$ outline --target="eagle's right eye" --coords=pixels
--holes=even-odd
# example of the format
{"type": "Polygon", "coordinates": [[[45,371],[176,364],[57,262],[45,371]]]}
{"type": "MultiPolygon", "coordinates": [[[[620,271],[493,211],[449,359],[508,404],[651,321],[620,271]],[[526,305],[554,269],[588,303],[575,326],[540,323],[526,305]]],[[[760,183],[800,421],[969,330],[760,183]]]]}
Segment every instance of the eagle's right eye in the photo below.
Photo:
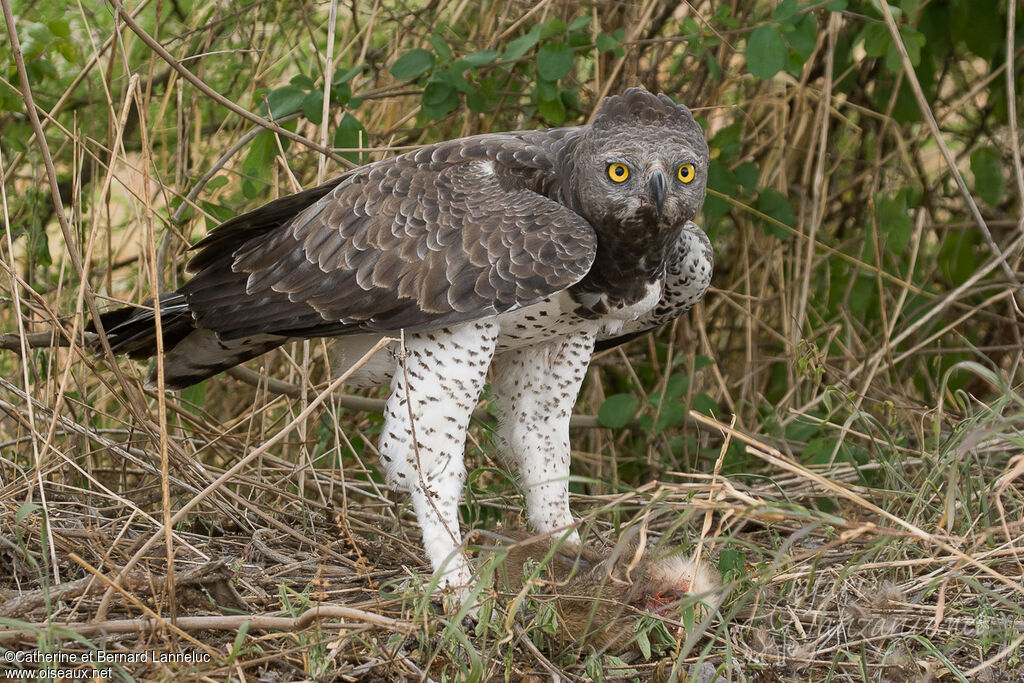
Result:
{"type": "Polygon", "coordinates": [[[608,175],[615,183],[620,183],[626,180],[629,176],[629,169],[625,164],[619,163],[613,163],[608,165],[608,175]]]}

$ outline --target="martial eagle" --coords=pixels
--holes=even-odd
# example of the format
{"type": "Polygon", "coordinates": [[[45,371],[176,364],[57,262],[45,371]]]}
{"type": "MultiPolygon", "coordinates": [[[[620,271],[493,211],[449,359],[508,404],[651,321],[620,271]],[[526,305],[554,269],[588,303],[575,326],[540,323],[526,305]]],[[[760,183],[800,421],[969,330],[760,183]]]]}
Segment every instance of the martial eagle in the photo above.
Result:
{"type": "MultiPolygon", "coordinates": [[[[541,532],[572,527],[567,494],[570,462],[569,417],[596,344],[609,345],[677,317],[703,298],[712,274],[712,251],[706,235],[692,222],[705,197],[709,149],[689,109],[664,96],[633,88],[603,101],[591,125],[478,135],[436,144],[353,169],[323,185],[275,201],[214,228],[195,248],[186,285],[160,297],[166,389],[186,387],[297,338],[336,337],[341,356],[350,356],[384,336],[404,336],[404,350],[393,349],[362,372],[361,380],[391,382],[379,452],[390,484],[410,493],[428,557],[444,584],[462,586],[470,580],[457,514],[465,476],[463,457],[469,419],[492,368],[492,396],[501,416],[499,434],[505,455],[518,466],[532,525],[541,532]]],[[[140,358],[156,354],[153,310],[127,307],[104,314],[101,321],[114,351],[140,358]]]]}

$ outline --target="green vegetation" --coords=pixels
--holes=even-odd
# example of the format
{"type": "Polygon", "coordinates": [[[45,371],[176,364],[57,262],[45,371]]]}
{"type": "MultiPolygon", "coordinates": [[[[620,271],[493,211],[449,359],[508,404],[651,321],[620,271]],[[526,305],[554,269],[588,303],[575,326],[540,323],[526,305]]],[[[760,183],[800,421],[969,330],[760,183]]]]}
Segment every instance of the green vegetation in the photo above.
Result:
{"type": "MultiPolygon", "coordinates": [[[[1022,94],[1024,90],[1024,11],[1006,0],[875,0],[591,3],[449,2],[141,2],[126,7],[139,31],[117,18],[117,4],[10,2],[45,145],[37,144],[11,42],[0,40],[0,226],[0,625],[0,649],[83,653],[123,648],[207,653],[204,662],[119,664],[114,679],[495,679],[542,678],[672,680],[704,661],[733,681],[1019,680],[1024,673],[1024,399],[1021,392],[1022,94]],[[559,645],[555,612],[537,595],[486,601],[474,624],[432,602],[415,583],[425,572],[410,514],[374,471],[380,417],[348,395],[303,412],[327,375],[322,342],[292,345],[255,364],[284,385],[222,377],[161,400],[138,389],[145,367],[122,360],[119,376],[80,342],[90,308],[143,299],[181,283],[189,246],[222,220],[361,164],[435,141],[489,131],[585,123],[599,98],[639,82],[693,107],[712,146],[711,189],[700,221],[716,246],[714,288],[694,315],[596,359],[578,403],[572,506],[588,527],[610,539],[643,525],[652,539],[691,551],[699,545],[723,574],[729,596],[716,614],[695,623],[692,606],[671,623],[650,619],[638,631],[639,658],[559,645]],[[173,615],[208,620],[136,633],[143,620],[173,615]],[[230,104],[281,126],[274,132],[230,110],[230,104]],[[176,554],[173,602],[166,580],[168,546],[176,554]],[[318,603],[356,610],[314,619],[318,603]],[[140,38],[140,31],[164,46],[173,66],[140,38]],[[88,576],[115,578],[128,564],[120,590],[88,576]],[[223,482],[213,483],[246,456],[249,462],[223,482]],[[105,636],[85,626],[104,621],[105,636]]],[[[495,459],[488,418],[471,433],[465,524],[480,528],[523,526],[521,492],[495,459]]]]}

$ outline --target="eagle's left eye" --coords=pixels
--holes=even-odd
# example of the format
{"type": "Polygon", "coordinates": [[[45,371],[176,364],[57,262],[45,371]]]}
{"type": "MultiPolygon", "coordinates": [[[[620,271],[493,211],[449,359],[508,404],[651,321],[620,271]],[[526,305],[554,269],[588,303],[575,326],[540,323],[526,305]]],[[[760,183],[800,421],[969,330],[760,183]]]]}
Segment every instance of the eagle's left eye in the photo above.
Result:
{"type": "Polygon", "coordinates": [[[686,163],[680,166],[677,173],[678,179],[685,184],[685,183],[689,183],[695,178],[695,169],[693,164],[686,163]]]}
{"type": "Polygon", "coordinates": [[[610,178],[616,183],[620,183],[626,180],[629,176],[629,169],[625,164],[619,163],[613,163],[608,166],[607,172],[610,178]]]}

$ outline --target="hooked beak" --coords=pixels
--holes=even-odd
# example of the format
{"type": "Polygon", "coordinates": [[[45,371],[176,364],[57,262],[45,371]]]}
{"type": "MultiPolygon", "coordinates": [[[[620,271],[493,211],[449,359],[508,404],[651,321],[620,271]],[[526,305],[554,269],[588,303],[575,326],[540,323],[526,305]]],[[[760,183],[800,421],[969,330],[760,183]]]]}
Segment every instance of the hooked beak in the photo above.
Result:
{"type": "Polygon", "coordinates": [[[648,182],[648,195],[650,200],[656,207],[659,217],[662,215],[665,198],[667,184],[667,180],[662,170],[656,168],[651,175],[648,182]]]}

